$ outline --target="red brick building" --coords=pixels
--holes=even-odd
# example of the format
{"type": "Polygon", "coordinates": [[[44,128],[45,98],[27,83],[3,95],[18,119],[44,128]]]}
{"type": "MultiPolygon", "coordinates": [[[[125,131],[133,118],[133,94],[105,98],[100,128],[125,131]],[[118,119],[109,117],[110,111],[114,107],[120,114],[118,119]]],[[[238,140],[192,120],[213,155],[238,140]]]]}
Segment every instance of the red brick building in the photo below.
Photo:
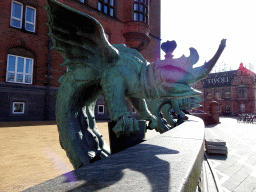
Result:
{"type": "MultiPolygon", "coordinates": [[[[6,0],[0,2],[0,84],[0,121],[31,120],[55,120],[55,100],[54,93],[58,86],[58,78],[66,72],[66,68],[60,66],[63,61],[62,56],[55,51],[50,49],[51,43],[47,35],[48,29],[45,24],[47,21],[46,12],[43,8],[47,5],[45,0],[6,0]]],[[[101,23],[111,44],[125,44],[129,47],[134,48],[140,51],[144,58],[151,62],[160,57],[160,0],[60,0],[58,1],[80,11],[92,16],[101,23]]],[[[108,116],[103,100],[100,97],[96,111],[96,115],[100,115],[103,118],[108,116]]]]}
{"type": "Polygon", "coordinates": [[[217,101],[220,105],[220,111],[221,115],[235,115],[245,113],[249,113],[256,114],[256,74],[244,67],[242,62],[238,70],[236,70],[209,74],[206,78],[200,81],[193,85],[193,87],[198,89],[202,91],[203,93],[204,100],[202,104],[204,111],[209,112],[209,106],[211,101],[217,101]]]}

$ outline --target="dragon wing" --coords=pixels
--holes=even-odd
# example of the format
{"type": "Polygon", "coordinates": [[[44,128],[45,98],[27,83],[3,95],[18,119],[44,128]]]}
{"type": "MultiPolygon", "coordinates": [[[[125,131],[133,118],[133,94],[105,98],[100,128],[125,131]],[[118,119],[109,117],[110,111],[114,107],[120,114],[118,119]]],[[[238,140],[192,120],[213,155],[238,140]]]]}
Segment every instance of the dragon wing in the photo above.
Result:
{"type": "Polygon", "coordinates": [[[46,25],[49,27],[49,31],[48,35],[52,38],[53,45],[52,49],[56,50],[65,58],[65,62],[60,65],[68,68],[75,64],[83,64],[91,66],[94,68],[106,69],[107,65],[113,65],[116,59],[118,59],[118,51],[110,44],[106,38],[103,27],[101,25],[97,20],[90,16],[84,13],[80,12],[61,3],[55,0],[47,0],[47,9],[46,7],[48,22],[46,25]]]}

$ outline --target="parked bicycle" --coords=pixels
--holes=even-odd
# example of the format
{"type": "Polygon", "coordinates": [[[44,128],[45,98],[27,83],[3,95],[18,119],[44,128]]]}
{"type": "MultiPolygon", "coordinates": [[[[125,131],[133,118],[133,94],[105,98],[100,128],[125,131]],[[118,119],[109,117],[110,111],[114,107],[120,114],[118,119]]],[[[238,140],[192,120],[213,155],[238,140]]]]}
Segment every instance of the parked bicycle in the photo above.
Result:
{"type": "Polygon", "coordinates": [[[237,122],[240,123],[249,123],[253,124],[256,123],[256,115],[250,114],[240,114],[237,119],[237,122]]]}

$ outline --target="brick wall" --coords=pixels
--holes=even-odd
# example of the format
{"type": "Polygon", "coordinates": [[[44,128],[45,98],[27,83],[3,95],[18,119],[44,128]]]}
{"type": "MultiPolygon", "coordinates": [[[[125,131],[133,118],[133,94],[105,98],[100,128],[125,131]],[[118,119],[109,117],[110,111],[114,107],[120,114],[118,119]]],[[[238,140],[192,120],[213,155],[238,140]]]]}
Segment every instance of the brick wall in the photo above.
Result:
{"type": "Polygon", "coordinates": [[[204,100],[201,104],[203,105],[203,109],[207,112],[209,111],[209,106],[212,101],[217,101],[220,105],[220,113],[223,115],[235,115],[243,113],[251,113],[256,114],[256,74],[252,72],[247,69],[241,64],[238,70],[229,72],[225,72],[213,74],[209,74],[207,78],[198,82],[192,86],[197,89],[201,90],[203,93],[204,100]],[[215,78],[228,77],[226,76],[230,77],[229,82],[221,82],[220,78],[219,81],[213,79],[215,78]],[[230,91],[230,97],[227,97],[225,94],[226,91],[230,91]],[[207,82],[212,82],[210,87],[207,82]],[[220,97],[216,96],[220,93],[220,97]],[[242,88],[244,91],[240,92],[242,88]]]}
{"type": "MultiPolygon", "coordinates": [[[[0,111],[4,118],[0,119],[1,121],[10,120],[37,120],[41,120],[48,116],[47,119],[54,119],[54,107],[55,103],[54,92],[47,93],[47,80],[49,79],[49,86],[53,91],[59,86],[58,81],[59,77],[66,73],[66,68],[59,65],[64,62],[63,57],[56,51],[50,49],[48,33],[48,28],[45,24],[47,21],[46,12],[44,8],[46,5],[46,0],[17,0],[17,2],[34,7],[36,10],[36,23],[35,32],[30,32],[10,26],[11,8],[12,0],[0,1],[0,75],[0,81],[2,89],[0,89],[1,94],[0,99],[5,102],[3,105],[7,105],[0,111]],[[33,72],[33,80],[32,84],[26,85],[15,83],[6,82],[7,58],[8,54],[33,58],[34,59],[33,72]],[[11,115],[12,107],[12,99],[11,95],[14,95],[13,89],[16,89],[17,96],[15,100],[26,100],[26,115],[15,116],[11,115]],[[50,64],[49,78],[48,76],[48,63],[50,64]],[[48,104],[45,103],[48,94],[48,104]],[[40,106],[34,104],[36,103],[40,104],[40,106]],[[29,118],[28,114],[32,115],[29,118]]],[[[126,41],[123,35],[126,23],[133,21],[133,1],[121,0],[116,1],[114,18],[97,10],[98,0],[87,0],[85,5],[77,0],[60,0],[58,1],[80,11],[92,16],[100,22],[108,35],[111,44],[124,44],[126,41]]],[[[147,60],[151,62],[160,57],[160,1],[156,0],[152,0],[149,9],[150,17],[149,21],[150,31],[149,35],[151,40],[141,53],[147,60]]],[[[101,118],[107,118],[108,114],[107,111],[101,118]]],[[[131,105],[127,107],[132,111],[131,105]]],[[[101,97],[98,102],[102,102],[101,97]]]]}

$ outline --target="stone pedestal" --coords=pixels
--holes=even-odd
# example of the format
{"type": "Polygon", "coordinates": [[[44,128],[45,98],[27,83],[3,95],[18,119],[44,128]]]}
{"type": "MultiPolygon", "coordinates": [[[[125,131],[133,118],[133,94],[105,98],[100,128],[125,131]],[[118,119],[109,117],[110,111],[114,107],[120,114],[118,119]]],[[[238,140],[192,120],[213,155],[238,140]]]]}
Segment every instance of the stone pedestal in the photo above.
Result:
{"type": "Polygon", "coordinates": [[[142,142],[145,137],[146,127],[146,121],[144,120],[140,120],[139,122],[138,120],[139,126],[139,132],[138,132],[135,134],[131,134],[130,136],[122,135],[118,138],[116,136],[112,129],[116,124],[116,122],[114,121],[109,122],[108,125],[109,132],[110,148],[111,154],[112,154],[116,153],[125,149],[133,146],[142,142]]]}
{"type": "Polygon", "coordinates": [[[210,103],[209,112],[211,114],[212,118],[212,122],[213,124],[217,124],[221,123],[219,121],[219,103],[215,101],[213,101],[210,103]]]}
{"type": "Polygon", "coordinates": [[[222,140],[218,139],[207,139],[205,140],[205,144],[206,152],[209,154],[221,154],[226,155],[228,154],[227,145],[226,147],[226,142],[222,140]]]}
{"type": "Polygon", "coordinates": [[[25,190],[25,192],[44,191],[50,192],[59,191],[90,191],[113,192],[121,192],[134,191],[138,192],[153,191],[170,191],[174,192],[195,191],[198,186],[198,182],[202,168],[204,153],[204,122],[199,118],[189,115],[189,120],[173,129],[146,141],[103,159],[95,162],[42,183],[25,190]]]}

